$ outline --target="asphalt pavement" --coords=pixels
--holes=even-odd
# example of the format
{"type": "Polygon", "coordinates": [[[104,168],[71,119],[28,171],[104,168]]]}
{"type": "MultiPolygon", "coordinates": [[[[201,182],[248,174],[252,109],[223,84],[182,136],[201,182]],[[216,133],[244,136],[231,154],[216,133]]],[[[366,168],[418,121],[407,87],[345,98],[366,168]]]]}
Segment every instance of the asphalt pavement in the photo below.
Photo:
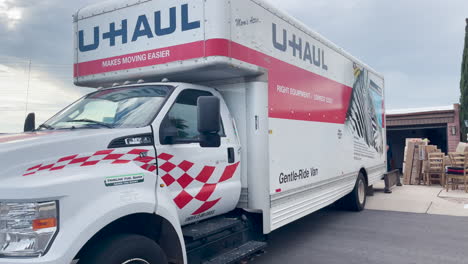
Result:
{"type": "Polygon", "coordinates": [[[327,208],[296,221],[273,232],[269,235],[268,244],[265,254],[253,258],[248,264],[299,264],[303,263],[326,264],[418,264],[461,264],[468,263],[468,218],[464,217],[422,214],[399,212],[366,210],[359,213],[342,211],[331,208],[327,208]]]}

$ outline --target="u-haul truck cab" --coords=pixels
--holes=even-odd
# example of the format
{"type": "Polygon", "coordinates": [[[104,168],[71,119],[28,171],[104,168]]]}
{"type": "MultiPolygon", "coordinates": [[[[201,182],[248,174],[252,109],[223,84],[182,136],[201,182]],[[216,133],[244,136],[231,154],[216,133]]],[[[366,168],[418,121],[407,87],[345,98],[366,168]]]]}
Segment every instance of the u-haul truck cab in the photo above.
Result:
{"type": "Polygon", "coordinates": [[[337,201],[351,210],[360,211],[365,207],[366,188],[381,178],[386,169],[383,77],[330,42],[292,18],[260,0],[225,0],[157,1],[123,0],[104,2],[79,10],[74,17],[75,35],[75,84],[98,89],[66,108],[30,133],[0,136],[0,263],[119,263],[233,263],[265,247],[264,235],[337,201]]]}

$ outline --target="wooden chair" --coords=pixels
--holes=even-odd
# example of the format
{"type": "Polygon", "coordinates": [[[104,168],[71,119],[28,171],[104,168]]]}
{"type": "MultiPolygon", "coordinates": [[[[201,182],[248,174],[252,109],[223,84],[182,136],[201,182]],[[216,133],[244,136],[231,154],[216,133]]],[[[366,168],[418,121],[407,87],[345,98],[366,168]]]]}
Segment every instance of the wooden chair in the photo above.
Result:
{"type": "Polygon", "coordinates": [[[451,162],[451,166],[447,166],[445,174],[446,178],[446,190],[448,191],[450,185],[454,191],[459,185],[463,184],[465,192],[468,192],[467,185],[468,158],[468,153],[449,153],[450,160],[451,162]]]}
{"type": "Polygon", "coordinates": [[[427,170],[425,173],[425,183],[428,185],[432,185],[432,181],[437,181],[440,185],[445,186],[444,159],[444,154],[442,153],[432,152],[434,153],[428,153],[428,165],[427,170]]]}

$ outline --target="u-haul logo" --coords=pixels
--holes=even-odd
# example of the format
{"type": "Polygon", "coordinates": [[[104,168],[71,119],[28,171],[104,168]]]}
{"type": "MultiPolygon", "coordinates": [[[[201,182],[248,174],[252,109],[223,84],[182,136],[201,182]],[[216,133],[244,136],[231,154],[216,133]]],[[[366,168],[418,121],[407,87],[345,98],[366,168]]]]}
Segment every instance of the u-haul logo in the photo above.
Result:
{"type": "Polygon", "coordinates": [[[324,48],[321,48],[307,41],[307,40],[303,42],[303,38],[295,35],[297,34],[292,34],[285,29],[279,30],[278,31],[277,26],[274,22],[272,25],[272,41],[274,48],[286,53],[290,49],[293,56],[322,69],[328,72],[328,66],[325,60],[325,56],[326,54],[324,48]]]}
{"type": "Polygon", "coordinates": [[[162,10],[155,11],[154,14],[153,25],[148,21],[150,21],[146,15],[141,15],[137,18],[135,28],[128,28],[128,19],[121,20],[118,29],[115,22],[110,23],[107,29],[103,29],[97,25],[91,32],[81,30],[78,32],[79,52],[85,52],[92,51],[98,49],[101,44],[108,43],[111,47],[116,45],[117,39],[120,39],[121,43],[125,44],[129,42],[134,42],[141,38],[145,38],[149,39],[169,35],[179,30],[183,32],[195,29],[200,28],[201,24],[199,20],[190,21],[189,8],[188,4],[184,4],[179,7],[172,7],[162,16],[162,10]],[[169,20],[164,22],[163,17],[169,20]],[[177,23],[179,19],[181,23],[177,23]],[[178,25],[182,26],[178,29],[178,25]],[[169,25],[164,27],[163,25],[169,25]]]}

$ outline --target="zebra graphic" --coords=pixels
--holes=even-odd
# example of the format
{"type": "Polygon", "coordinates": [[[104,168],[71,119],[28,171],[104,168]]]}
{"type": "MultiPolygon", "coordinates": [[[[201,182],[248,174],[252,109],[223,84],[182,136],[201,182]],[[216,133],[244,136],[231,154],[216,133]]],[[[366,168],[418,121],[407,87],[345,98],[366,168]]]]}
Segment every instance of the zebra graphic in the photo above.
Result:
{"type": "Polygon", "coordinates": [[[355,80],[346,119],[346,124],[356,136],[364,140],[365,143],[370,147],[374,148],[378,153],[382,153],[383,149],[382,120],[376,107],[378,104],[375,100],[382,99],[382,89],[376,85],[373,81],[369,80],[369,74],[367,70],[359,67],[355,64],[354,67],[354,72],[355,80]]]}

